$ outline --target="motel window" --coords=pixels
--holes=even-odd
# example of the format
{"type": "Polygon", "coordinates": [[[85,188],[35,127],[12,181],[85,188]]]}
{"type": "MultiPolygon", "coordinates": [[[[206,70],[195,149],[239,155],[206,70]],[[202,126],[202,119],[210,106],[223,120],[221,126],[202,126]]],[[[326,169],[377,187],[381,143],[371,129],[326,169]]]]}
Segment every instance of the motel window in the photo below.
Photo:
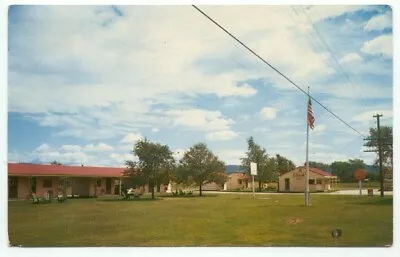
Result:
{"type": "Polygon", "coordinates": [[[314,179],[309,179],[309,184],[311,185],[315,185],[316,184],[316,180],[314,179]]]}
{"type": "Polygon", "coordinates": [[[100,188],[101,184],[101,179],[98,179],[96,182],[97,186],[99,186],[100,188]]]}
{"type": "Polygon", "coordinates": [[[317,183],[316,181],[317,184],[322,184],[322,180],[321,179],[317,179],[317,183]]]}
{"type": "Polygon", "coordinates": [[[43,182],[43,187],[46,188],[51,188],[52,186],[52,179],[44,179],[43,182]]]}

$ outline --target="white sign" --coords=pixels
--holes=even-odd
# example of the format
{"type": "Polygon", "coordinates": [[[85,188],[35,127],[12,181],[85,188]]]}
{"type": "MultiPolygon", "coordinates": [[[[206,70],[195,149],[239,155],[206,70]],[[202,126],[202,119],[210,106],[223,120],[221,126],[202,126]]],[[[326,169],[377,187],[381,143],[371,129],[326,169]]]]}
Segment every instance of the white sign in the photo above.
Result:
{"type": "Polygon", "coordinates": [[[251,171],[251,175],[257,175],[257,163],[251,162],[250,165],[251,171]]]}

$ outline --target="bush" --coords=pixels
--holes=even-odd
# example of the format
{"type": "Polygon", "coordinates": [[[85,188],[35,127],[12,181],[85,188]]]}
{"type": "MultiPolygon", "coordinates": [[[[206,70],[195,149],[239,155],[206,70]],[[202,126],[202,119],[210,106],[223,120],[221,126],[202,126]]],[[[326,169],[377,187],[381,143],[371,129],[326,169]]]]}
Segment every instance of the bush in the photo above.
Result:
{"type": "Polygon", "coordinates": [[[180,189],[179,191],[177,190],[174,192],[172,192],[172,196],[175,197],[188,197],[193,196],[193,191],[190,191],[186,192],[180,189]]]}

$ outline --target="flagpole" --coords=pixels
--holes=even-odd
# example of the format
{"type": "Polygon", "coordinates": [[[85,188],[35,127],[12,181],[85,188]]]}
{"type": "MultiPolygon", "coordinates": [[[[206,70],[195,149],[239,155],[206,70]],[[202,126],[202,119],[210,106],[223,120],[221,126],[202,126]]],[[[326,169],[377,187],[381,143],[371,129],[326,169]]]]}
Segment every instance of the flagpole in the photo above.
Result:
{"type": "Polygon", "coordinates": [[[307,111],[307,120],[306,124],[307,128],[306,145],[306,172],[305,191],[305,205],[308,206],[310,205],[309,179],[309,128],[308,113],[310,97],[309,92],[309,86],[308,88],[308,92],[307,111]]]}

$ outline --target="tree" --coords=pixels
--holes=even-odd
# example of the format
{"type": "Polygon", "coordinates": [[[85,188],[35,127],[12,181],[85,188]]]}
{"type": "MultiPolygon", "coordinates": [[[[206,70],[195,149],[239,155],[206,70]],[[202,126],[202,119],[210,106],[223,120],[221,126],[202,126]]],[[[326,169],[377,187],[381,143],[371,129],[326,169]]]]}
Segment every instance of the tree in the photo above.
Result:
{"type": "Polygon", "coordinates": [[[276,158],[274,157],[270,157],[270,159],[267,155],[267,159],[265,165],[265,172],[263,172],[259,175],[261,175],[261,180],[264,182],[275,182],[279,180],[279,176],[280,174],[278,171],[278,163],[276,158]]]}
{"type": "Polygon", "coordinates": [[[259,191],[261,191],[263,182],[267,182],[271,181],[276,180],[277,174],[276,170],[277,166],[276,160],[270,159],[265,149],[266,148],[261,148],[261,146],[255,143],[254,138],[250,137],[247,141],[248,145],[248,150],[246,153],[246,157],[241,158],[242,166],[243,170],[249,175],[251,175],[250,168],[250,163],[252,162],[257,163],[257,169],[258,173],[257,178],[259,185],[259,191]]]}
{"type": "Polygon", "coordinates": [[[58,162],[54,160],[55,161],[53,161],[49,164],[54,165],[62,165],[62,163],[58,162]]]}
{"type": "Polygon", "coordinates": [[[365,166],[364,161],[360,159],[350,159],[346,162],[340,161],[336,161],[331,164],[332,170],[332,174],[337,176],[339,177],[341,181],[346,182],[354,181],[355,180],[353,176],[355,170],[359,168],[364,170],[365,166]]]}
{"type": "Polygon", "coordinates": [[[180,161],[180,165],[178,169],[178,181],[189,183],[195,183],[199,188],[199,193],[202,197],[202,185],[206,183],[216,182],[216,183],[220,184],[224,183],[226,178],[225,173],[225,165],[223,161],[219,160],[217,156],[212,153],[207,147],[204,143],[198,143],[193,146],[187,151],[185,153],[183,157],[180,161]]]}
{"type": "Polygon", "coordinates": [[[379,174],[374,172],[368,172],[367,175],[367,177],[365,177],[371,181],[379,181],[379,174]]]}
{"type": "Polygon", "coordinates": [[[162,145],[158,143],[154,143],[149,141],[145,138],[136,142],[133,149],[132,153],[138,158],[138,161],[126,161],[127,168],[124,174],[130,176],[136,185],[141,186],[148,184],[149,188],[151,189],[152,199],[155,199],[154,190],[155,186],[168,180],[168,174],[173,168],[174,163],[174,159],[172,153],[167,145],[162,145]]]}
{"type": "MultiPolygon", "coordinates": [[[[380,129],[380,133],[382,154],[383,164],[387,167],[393,167],[393,131],[391,126],[381,126],[380,129]]],[[[366,142],[365,146],[370,147],[376,149],[378,149],[378,135],[377,128],[370,128],[369,135],[369,139],[371,139],[366,142]]],[[[377,151],[377,157],[375,161],[376,166],[377,165],[379,161],[379,154],[377,151]]]]}
{"type": "Polygon", "coordinates": [[[287,172],[295,169],[296,167],[294,163],[290,160],[285,157],[280,155],[281,154],[276,154],[276,158],[277,170],[280,175],[281,175],[287,172]]]}
{"type": "Polygon", "coordinates": [[[309,167],[317,168],[323,170],[323,171],[327,171],[331,170],[331,165],[320,162],[309,161],[309,167]]]}

